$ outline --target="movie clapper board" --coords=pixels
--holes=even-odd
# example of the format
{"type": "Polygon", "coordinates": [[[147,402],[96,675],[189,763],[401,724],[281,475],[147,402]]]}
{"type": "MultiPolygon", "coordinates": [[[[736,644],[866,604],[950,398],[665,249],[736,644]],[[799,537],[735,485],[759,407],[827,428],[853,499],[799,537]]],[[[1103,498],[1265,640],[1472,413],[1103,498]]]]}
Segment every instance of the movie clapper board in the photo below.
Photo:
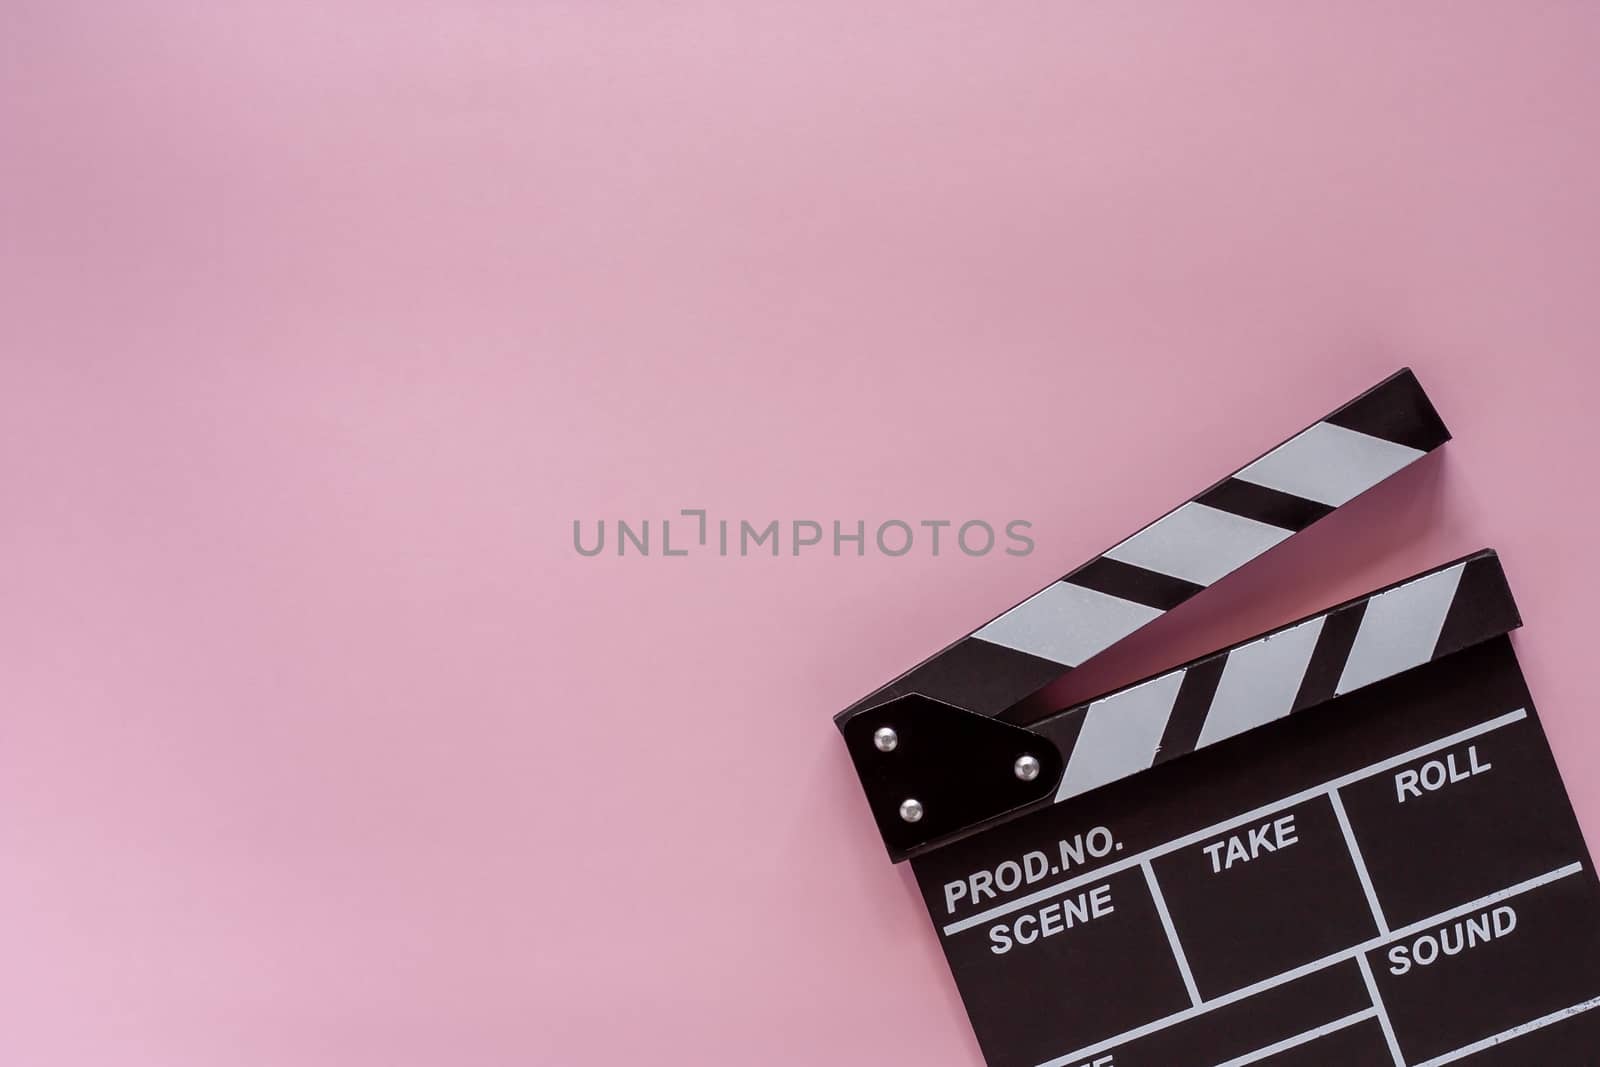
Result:
{"type": "Polygon", "coordinates": [[[1600,1064],[1600,886],[1508,636],[1521,622],[1498,557],[1485,550],[1070,709],[1041,708],[1038,691],[1103,649],[1447,441],[1450,436],[1411,371],[1401,372],[837,716],[891,858],[909,861],[990,1067],[1322,1067],[1336,1065],[1567,1067],[1600,1064]]]}

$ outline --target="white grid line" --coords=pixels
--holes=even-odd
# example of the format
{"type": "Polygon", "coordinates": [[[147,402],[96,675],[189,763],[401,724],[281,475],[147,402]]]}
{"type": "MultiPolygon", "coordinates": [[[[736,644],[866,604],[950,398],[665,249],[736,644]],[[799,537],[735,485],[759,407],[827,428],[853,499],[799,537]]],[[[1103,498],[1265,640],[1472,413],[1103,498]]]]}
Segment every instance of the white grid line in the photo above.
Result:
{"type": "Polygon", "coordinates": [[[1440,1067],[1501,1044],[1600,1007],[1600,996],[1520,1025],[1451,1052],[1424,1062],[1416,1067],[1440,1067]]]}
{"type": "Polygon", "coordinates": [[[1369,905],[1380,935],[1388,936],[1389,928],[1369,873],[1338,789],[1329,791],[1329,797],[1355,869],[1369,905]]]}
{"type": "Polygon", "coordinates": [[[1174,924],[1150,863],[1146,861],[1141,866],[1146,881],[1173,954],[1175,958],[1187,992],[1193,1006],[1199,1006],[1202,1002],[1189,962],[1179,940],[1174,924]]]}
{"type": "Polygon", "coordinates": [[[1357,955],[1356,959],[1386,1041],[1396,1067],[1406,1067],[1405,1061],[1401,1052],[1396,1035],[1379,992],[1366,955],[1357,955]]]}
{"type": "Polygon", "coordinates": [[[1277,1054],[1294,1049],[1310,1042],[1343,1030],[1376,1017],[1378,1013],[1375,1008],[1369,1008],[1343,1018],[1216,1065],[1216,1067],[1246,1067],[1277,1054]]]}

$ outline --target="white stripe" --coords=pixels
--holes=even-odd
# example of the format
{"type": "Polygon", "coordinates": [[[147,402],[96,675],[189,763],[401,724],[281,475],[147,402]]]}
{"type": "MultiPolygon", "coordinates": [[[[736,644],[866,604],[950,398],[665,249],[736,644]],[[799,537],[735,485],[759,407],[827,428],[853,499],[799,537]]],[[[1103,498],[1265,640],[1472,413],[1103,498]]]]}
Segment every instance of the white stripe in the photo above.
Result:
{"type": "Polygon", "coordinates": [[[944,926],[941,931],[947,937],[1000,917],[1067,893],[1084,884],[1103,880],[1143,862],[1212,838],[1225,831],[1256,821],[1285,808],[1293,807],[1378,774],[1523,720],[1527,717],[1526,709],[1518,709],[1296,794],[1291,795],[1154,847],[1138,854],[993,907],[944,926]]]}
{"type": "Polygon", "coordinates": [[[1230,652],[1196,746],[1202,747],[1236,735],[1287,715],[1299,690],[1326,616],[1322,616],[1230,652]]]}
{"type": "Polygon", "coordinates": [[[1081,731],[1072,749],[1056,796],[1056,800],[1083,793],[1152,766],[1185,672],[1181,669],[1093,702],[1086,711],[1081,731]]]}
{"type": "Polygon", "coordinates": [[[1369,1008],[1303,1033],[1219,1064],[1215,1067],[1246,1067],[1282,1052],[1291,1050],[1318,1039],[1338,1032],[1376,1017],[1376,1009],[1369,1008]]]}
{"type": "Polygon", "coordinates": [[[1339,791],[1331,790],[1329,796],[1336,818],[1344,837],[1350,856],[1366,897],[1378,931],[1382,935],[1386,936],[1390,933],[1387,921],[1377,897],[1369,872],[1356,839],[1339,791]]]}
{"type": "Polygon", "coordinates": [[[1164,613],[1157,609],[1059,580],[974,632],[971,636],[1069,666],[1075,666],[1164,613]]]}
{"type": "Polygon", "coordinates": [[[1166,902],[1157,882],[1151,865],[1148,861],[1141,864],[1144,876],[1175,959],[1192,1005],[1199,1006],[1202,1002],[1191,968],[1180,942],[1166,902]]]}
{"type": "Polygon", "coordinates": [[[1600,996],[1520,1025],[1470,1045],[1424,1062],[1416,1067],[1440,1067],[1517,1038],[1582,1014],[1600,1006],[1600,996]]]}
{"type": "Polygon", "coordinates": [[[1234,475],[1237,479],[1337,507],[1394,474],[1425,454],[1419,450],[1321,421],[1234,475]]]}
{"type": "Polygon", "coordinates": [[[1405,1061],[1399,1047],[1396,1035],[1383,1003],[1366,957],[1363,953],[1355,958],[1370,996],[1393,1060],[1395,1067],[1406,1067],[1405,1061]]]}
{"type": "Polygon", "coordinates": [[[1210,585],[1294,534],[1287,530],[1191,501],[1160,519],[1105,553],[1106,557],[1205,586],[1210,585]]]}
{"type": "Polygon", "coordinates": [[[1083,1060],[1104,1051],[1244,1000],[1325,969],[1361,956],[1385,944],[1452,920],[1464,914],[1475,912],[1577,873],[1583,868],[1576,863],[1434,916],[1395,932],[1388,938],[1376,938],[1205,1002],[1199,1006],[1185,1009],[1115,1036],[1040,1063],[1039,1067],[1076,1067],[1083,1060]]]}
{"type": "Polygon", "coordinates": [[[1335,691],[1342,694],[1425,663],[1431,659],[1464,569],[1461,564],[1408,583],[1369,598],[1357,635],[1335,691]]]}

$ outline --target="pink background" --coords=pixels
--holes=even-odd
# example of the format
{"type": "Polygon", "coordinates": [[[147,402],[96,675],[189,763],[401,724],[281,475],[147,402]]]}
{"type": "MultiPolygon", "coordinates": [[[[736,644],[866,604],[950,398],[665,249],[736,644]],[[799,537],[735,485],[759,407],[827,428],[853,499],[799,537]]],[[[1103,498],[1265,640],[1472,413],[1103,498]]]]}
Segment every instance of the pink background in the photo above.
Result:
{"type": "Polygon", "coordinates": [[[906,870],[886,863],[829,716],[848,702],[1404,363],[1415,367],[1459,438],[1446,451],[1165,621],[1101,673],[1129,677],[1486,544],[1500,549],[1529,623],[1517,643],[1583,820],[1600,832],[1600,732],[1592,713],[1599,212],[1600,6],[1583,3],[577,3],[5,2],[0,7],[0,628],[0,1063],[137,1067],[978,1064],[978,1053],[906,870]],[[666,516],[686,506],[750,519],[1030,518],[1040,548],[1028,557],[579,559],[571,521],[666,516]]]}

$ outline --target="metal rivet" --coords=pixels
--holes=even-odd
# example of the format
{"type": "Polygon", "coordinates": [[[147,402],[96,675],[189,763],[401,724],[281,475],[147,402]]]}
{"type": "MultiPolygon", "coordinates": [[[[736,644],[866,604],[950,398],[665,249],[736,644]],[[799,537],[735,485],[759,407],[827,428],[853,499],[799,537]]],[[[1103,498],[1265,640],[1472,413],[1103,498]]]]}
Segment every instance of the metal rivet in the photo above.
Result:
{"type": "Polygon", "coordinates": [[[903,801],[899,808],[899,813],[902,820],[908,823],[915,823],[920,821],[924,814],[923,804],[914,798],[903,801]]]}
{"type": "Polygon", "coordinates": [[[1038,760],[1030,755],[1023,755],[1016,760],[1014,766],[1014,774],[1021,781],[1030,782],[1038,778],[1041,771],[1041,766],[1038,760]]]}
{"type": "Polygon", "coordinates": [[[895,730],[887,726],[884,726],[875,731],[873,738],[875,746],[879,751],[887,753],[895,750],[898,744],[898,736],[895,730]]]}

